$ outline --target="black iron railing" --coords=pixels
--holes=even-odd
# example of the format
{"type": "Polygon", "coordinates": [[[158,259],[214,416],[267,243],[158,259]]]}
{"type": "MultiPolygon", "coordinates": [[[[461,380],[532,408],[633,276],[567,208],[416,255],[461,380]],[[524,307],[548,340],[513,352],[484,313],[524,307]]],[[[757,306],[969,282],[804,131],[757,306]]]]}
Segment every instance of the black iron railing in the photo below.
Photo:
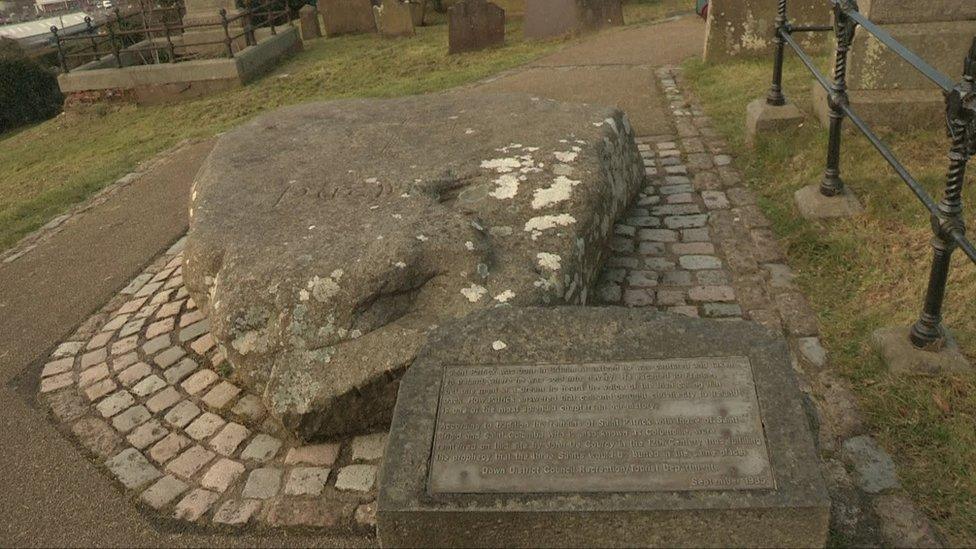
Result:
{"type": "Polygon", "coordinates": [[[897,41],[886,31],[860,13],[856,0],[831,0],[834,18],[833,26],[792,26],[788,16],[788,0],[779,0],[776,22],[776,49],[772,83],[766,100],[769,105],[780,106],[786,104],[782,83],[785,48],[789,46],[828,94],[828,103],[830,110],[829,139],[825,172],[819,190],[824,196],[835,196],[845,191],[840,169],[840,159],[843,120],[848,119],[866,137],[931,214],[934,255],[922,313],[910,332],[911,343],[918,349],[940,350],[946,338],[941,324],[942,312],[952,253],[958,248],[976,264],[976,247],[967,239],[963,214],[962,193],[969,158],[976,153],[976,38],[965,60],[963,81],[955,82],[897,41]],[[848,54],[857,27],[862,28],[941,89],[945,93],[948,130],[951,140],[947,181],[942,200],[937,203],[898,159],[892,151],[850,105],[847,89],[848,54]],[[832,80],[821,73],[814,61],[794,39],[793,34],[799,32],[823,32],[834,31],[837,43],[832,80]]]}
{"type": "Polygon", "coordinates": [[[121,68],[126,65],[124,55],[140,59],[138,64],[167,62],[172,63],[197,57],[204,46],[220,46],[226,57],[233,58],[240,49],[239,43],[243,37],[244,46],[254,46],[257,42],[255,30],[267,27],[272,35],[277,34],[277,27],[292,25],[294,17],[287,2],[283,2],[283,7],[275,7],[279,0],[247,0],[244,7],[230,17],[225,9],[217,11],[217,22],[183,23],[183,7],[141,9],[124,15],[116,8],[113,16],[98,25],[86,18],[86,31],[69,36],[62,36],[56,27],[51,27],[62,71],[66,73],[73,67],[111,55],[116,67],[121,68]],[[211,39],[194,39],[192,43],[184,44],[181,37],[187,30],[214,30],[223,32],[211,39]]]}

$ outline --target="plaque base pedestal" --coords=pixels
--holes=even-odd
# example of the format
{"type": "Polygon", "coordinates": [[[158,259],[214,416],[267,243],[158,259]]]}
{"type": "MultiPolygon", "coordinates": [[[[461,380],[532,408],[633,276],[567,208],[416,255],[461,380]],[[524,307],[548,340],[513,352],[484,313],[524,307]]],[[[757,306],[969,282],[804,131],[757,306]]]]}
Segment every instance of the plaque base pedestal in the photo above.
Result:
{"type": "Polygon", "coordinates": [[[380,481],[377,530],[383,547],[430,546],[644,546],[693,547],[717,546],[802,547],[823,546],[827,538],[830,505],[784,341],[756,324],[714,322],[626,309],[561,307],[541,309],[500,308],[474,315],[439,330],[402,380],[380,481]]]}

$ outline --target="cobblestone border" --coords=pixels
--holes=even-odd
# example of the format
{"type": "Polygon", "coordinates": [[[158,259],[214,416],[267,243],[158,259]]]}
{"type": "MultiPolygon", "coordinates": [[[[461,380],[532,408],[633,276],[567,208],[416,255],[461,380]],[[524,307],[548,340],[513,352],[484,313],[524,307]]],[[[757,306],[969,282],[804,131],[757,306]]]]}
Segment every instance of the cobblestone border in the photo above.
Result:
{"type": "Polygon", "coordinates": [[[869,434],[858,410],[857,401],[847,384],[833,373],[827,352],[821,344],[816,314],[793,282],[794,276],[753,193],[745,187],[724,142],[683,82],[681,69],[667,66],[655,72],[673,115],[675,134],[642,138],[639,143],[649,183],[630,212],[615,228],[614,250],[601,280],[598,295],[604,302],[632,306],[651,306],[676,313],[734,321],[748,318],[785,335],[791,347],[794,365],[812,422],[832,505],[831,530],[836,539],[852,545],[934,547],[945,546],[941,535],[901,488],[892,459],[869,434]]]}
{"type": "Polygon", "coordinates": [[[174,146],[138,164],[135,170],[110,183],[84,201],[72,207],[66,212],[55,217],[38,229],[30,233],[22,238],[10,248],[0,253],[0,265],[14,262],[27,254],[40,244],[48,240],[63,230],[66,225],[79,215],[109,200],[111,196],[154,168],[200,140],[182,140],[174,146]]]}
{"type": "Polygon", "coordinates": [[[188,295],[182,280],[182,239],[152,264],[67,341],[59,345],[41,371],[39,396],[64,428],[128,491],[136,495],[138,503],[176,521],[237,526],[253,523],[271,527],[306,526],[371,533],[375,525],[375,483],[387,433],[379,433],[312,445],[300,445],[270,419],[258,396],[246,392],[223,376],[224,355],[209,334],[209,322],[188,295]]]}

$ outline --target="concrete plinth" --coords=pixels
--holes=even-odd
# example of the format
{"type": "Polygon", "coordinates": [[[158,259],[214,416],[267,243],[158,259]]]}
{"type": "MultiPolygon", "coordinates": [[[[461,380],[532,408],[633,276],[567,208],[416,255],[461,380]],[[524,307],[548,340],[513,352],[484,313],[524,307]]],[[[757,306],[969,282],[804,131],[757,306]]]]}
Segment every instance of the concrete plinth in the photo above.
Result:
{"type": "Polygon", "coordinates": [[[857,198],[846,187],[840,195],[829,197],[822,194],[818,185],[810,185],[798,190],[794,195],[795,202],[802,216],[807,219],[821,219],[843,217],[849,217],[860,213],[863,209],[857,198]]]}
{"type": "Polygon", "coordinates": [[[946,337],[940,350],[936,351],[919,350],[913,346],[909,338],[910,326],[896,326],[878,329],[872,335],[872,345],[892,372],[912,374],[923,373],[933,374],[951,372],[967,373],[972,371],[972,366],[960,350],[957,343],[950,333],[946,330],[946,337]]]}
{"type": "Polygon", "coordinates": [[[794,104],[788,102],[784,105],[778,106],[768,104],[765,98],[759,98],[750,103],[747,107],[746,116],[746,140],[749,145],[753,144],[757,135],[773,133],[797,129],[802,123],[804,115],[794,104]]]}
{"type": "Polygon", "coordinates": [[[753,323],[708,321],[623,308],[569,307],[543,308],[494,308],[442,327],[402,380],[380,479],[377,522],[380,545],[386,547],[820,547],[826,543],[830,507],[785,342],[780,336],[753,323]]]}

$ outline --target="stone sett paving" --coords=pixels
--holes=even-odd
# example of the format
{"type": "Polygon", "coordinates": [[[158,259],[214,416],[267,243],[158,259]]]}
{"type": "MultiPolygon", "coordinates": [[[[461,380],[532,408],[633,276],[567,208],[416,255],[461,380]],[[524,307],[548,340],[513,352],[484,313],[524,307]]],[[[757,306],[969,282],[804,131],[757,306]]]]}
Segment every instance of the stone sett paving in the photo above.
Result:
{"type": "Polygon", "coordinates": [[[777,330],[784,328],[793,336],[810,337],[817,335],[816,319],[803,296],[791,285],[792,275],[752,192],[743,187],[724,144],[700,109],[683,97],[671,68],[657,71],[658,80],[669,102],[676,130],[674,134],[638,137],[638,144],[645,168],[647,183],[629,212],[615,225],[610,254],[597,288],[597,299],[604,304],[649,307],[694,317],[734,320],[751,319],[777,330]]]}
{"type": "Polygon", "coordinates": [[[270,419],[259,398],[224,378],[224,357],[209,333],[209,323],[183,287],[181,241],[129,284],[121,294],[56,349],[42,369],[39,392],[56,417],[91,455],[126,489],[137,495],[138,503],[174,520],[228,525],[315,526],[371,532],[375,525],[375,483],[387,433],[379,433],[311,445],[300,445],[270,419]]]}
{"type": "MultiPolygon", "coordinates": [[[[178,242],[55,350],[42,369],[38,397],[72,436],[143,506],[173,520],[236,526],[281,527],[298,526],[371,532],[375,529],[376,483],[386,432],[302,446],[270,419],[259,398],[226,379],[225,357],[211,337],[207,320],[188,295],[182,280],[182,244],[178,242]]],[[[724,144],[694,99],[681,91],[679,70],[667,67],[657,70],[658,82],[669,102],[675,133],[638,138],[647,183],[628,213],[615,225],[609,255],[597,287],[595,303],[654,308],[679,314],[727,321],[754,320],[788,337],[800,385],[816,418],[817,443],[833,505],[831,530],[853,544],[874,545],[906,538],[921,546],[938,546],[938,538],[927,519],[901,491],[892,460],[866,432],[852,393],[829,369],[829,357],[819,341],[817,317],[793,282],[793,275],[752,192],[743,186],[724,144]]]]}

